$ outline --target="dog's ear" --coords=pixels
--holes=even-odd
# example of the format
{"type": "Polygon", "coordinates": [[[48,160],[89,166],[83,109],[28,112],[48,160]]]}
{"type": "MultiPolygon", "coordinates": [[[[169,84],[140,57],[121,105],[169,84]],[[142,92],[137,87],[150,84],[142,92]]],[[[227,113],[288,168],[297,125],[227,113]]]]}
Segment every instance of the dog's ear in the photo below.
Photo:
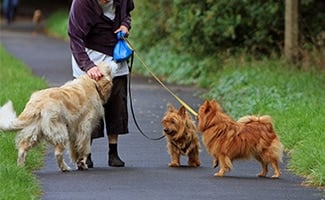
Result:
{"type": "Polygon", "coordinates": [[[210,101],[210,106],[212,107],[216,107],[217,104],[216,99],[215,101],[214,99],[210,101]]]}
{"type": "Polygon", "coordinates": [[[175,110],[174,106],[170,103],[168,103],[167,106],[169,112],[171,112],[175,110]]]}
{"type": "Polygon", "coordinates": [[[213,106],[214,102],[213,101],[215,100],[209,100],[211,101],[207,100],[206,99],[206,104],[205,102],[206,108],[211,108],[213,106]]]}
{"type": "Polygon", "coordinates": [[[215,110],[220,110],[218,111],[222,110],[222,109],[219,103],[215,100],[211,100],[211,105],[214,109],[215,110]]]}
{"type": "Polygon", "coordinates": [[[217,101],[213,99],[213,100],[210,101],[210,107],[214,110],[220,110],[220,106],[217,102],[217,101]]]}
{"type": "Polygon", "coordinates": [[[209,101],[207,100],[206,99],[202,105],[206,106],[205,107],[209,106],[209,101]]]}
{"type": "Polygon", "coordinates": [[[178,111],[178,113],[180,116],[185,118],[186,116],[186,108],[183,106],[181,106],[178,111]]]}
{"type": "Polygon", "coordinates": [[[217,100],[212,99],[214,100],[206,100],[205,104],[205,108],[204,112],[207,113],[211,111],[212,109],[212,111],[216,111],[218,108],[219,107],[217,102],[215,101],[217,100]]]}

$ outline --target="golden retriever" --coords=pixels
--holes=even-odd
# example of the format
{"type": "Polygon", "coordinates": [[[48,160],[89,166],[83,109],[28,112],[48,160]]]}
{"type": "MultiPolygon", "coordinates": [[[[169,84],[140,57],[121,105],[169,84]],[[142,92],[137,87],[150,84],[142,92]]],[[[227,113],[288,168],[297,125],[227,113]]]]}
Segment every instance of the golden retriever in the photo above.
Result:
{"type": "Polygon", "coordinates": [[[262,171],[257,175],[260,177],[266,177],[268,170],[268,166],[270,163],[274,170],[274,174],[271,178],[280,178],[279,162],[282,160],[283,146],[273,128],[271,117],[267,115],[258,117],[256,116],[245,116],[236,121],[232,120],[229,116],[222,112],[220,105],[214,100],[209,101],[207,100],[200,106],[198,114],[198,128],[203,134],[202,139],[205,146],[210,155],[214,158],[213,166],[216,167],[220,162],[220,168],[219,172],[214,174],[216,176],[223,176],[228,171],[232,169],[232,161],[238,159],[245,159],[252,157],[259,161],[262,167],[262,171]]]}
{"type": "Polygon", "coordinates": [[[77,166],[78,170],[87,169],[86,160],[87,156],[90,152],[90,139],[92,130],[95,128],[100,120],[104,115],[103,104],[108,100],[112,86],[112,79],[110,66],[100,62],[99,68],[104,75],[97,81],[93,80],[87,74],[66,83],[60,87],[50,88],[34,92],[27,103],[22,113],[17,118],[11,100],[0,108],[0,130],[7,131],[18,131],[16,138],[16,146],[18,150],[18,155],[17,164],[23,167],[28,150],[39,143],[43,139],[54,146],[57,163],[61,171],[68,171],[72,169],[64,162],[63,153],[67,145],[69,145],[70,158],[77,166]]]}

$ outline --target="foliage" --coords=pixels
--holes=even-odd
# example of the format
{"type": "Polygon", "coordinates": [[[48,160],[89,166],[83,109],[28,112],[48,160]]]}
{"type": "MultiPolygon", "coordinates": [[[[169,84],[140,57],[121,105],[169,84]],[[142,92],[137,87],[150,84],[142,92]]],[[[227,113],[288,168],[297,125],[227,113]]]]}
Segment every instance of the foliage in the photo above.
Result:
{"type": "Polygon", "coordinates": [[[68,24],[68,10],[59,10],[49,17],[46,22],[46,26],[48,30],[49,33],[53,36],[65,39],[66,41],[68,38],[67,30],[68,24]]]}
{"type": "MultiPolygon", "coordinates": [[[[133,23],[138,30],[132,32],[140,45],[139,48],[145,50],[162,40],[180,52],[185,51],[191,55],[198,56],[214,56],[221,52],[227,52],[231,55],[238,53],[243,49],[253,55],[269,55],[275,52],[281,54],[284,42],[284,1],[257,1],[251,0],[239,1],[217,0],[219,1],[207,0],[203,1],[185,0],[158,0],[148,1],[140,0],[136,4],[137,8],[134,12],[133,23]]],[[[322,12],[322,2],[317,0],[303,0],[301,7],[301,27],[303,39],[310,41],[315,41],[315,38],[323,31],[322,20],[325,16],[324,12],[322,12]]]]}
{"type": "Polygon", "coordinates": [[[132,20],[131,37],[136,38],[140,41],[139,44],[141,49],[148,49],[158,41],[164,38],[168,37],[167,32],[167,26],[166,22],[172,15],[171,5],[173,1],[169,0],[153,0],[149,2],[147,1],[139,1],[135,2],[136,9],[132,13],[132,20]]]}

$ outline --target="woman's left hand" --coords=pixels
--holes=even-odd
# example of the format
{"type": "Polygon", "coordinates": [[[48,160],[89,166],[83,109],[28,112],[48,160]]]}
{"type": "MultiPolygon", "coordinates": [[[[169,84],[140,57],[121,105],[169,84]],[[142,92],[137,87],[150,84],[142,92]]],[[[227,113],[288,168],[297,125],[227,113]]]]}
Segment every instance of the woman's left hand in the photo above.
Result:
{"type": "Polygon", "coordinates": [[[128,28],[126,26],[122,25],[118,28],[118,29],[113,32],[116,33],[117,33],[121,31],[126,33],[126,36],[128,36],[129,32],[128,28]]]}

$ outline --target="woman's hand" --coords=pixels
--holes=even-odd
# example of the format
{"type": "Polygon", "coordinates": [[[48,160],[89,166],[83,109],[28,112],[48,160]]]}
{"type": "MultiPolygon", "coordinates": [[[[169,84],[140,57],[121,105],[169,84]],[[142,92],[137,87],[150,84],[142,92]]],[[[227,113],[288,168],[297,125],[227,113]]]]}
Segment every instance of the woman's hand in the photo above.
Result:
{"type": "Polygon", "coordinates": [[[91,68],[87,71],[87,75],[91,78],[97,81],[103,76],[103,75],[97,66],[95,66],[91,68]]]}
{"type": "Polygon", "coordinates": [[[121,31],[126,33],[126,36],[128,36],[129,32],[128,28],[126,26],[122,25],[118,28],[118,29],[113,32],[116,33],[117,33],[121,31]]]}

